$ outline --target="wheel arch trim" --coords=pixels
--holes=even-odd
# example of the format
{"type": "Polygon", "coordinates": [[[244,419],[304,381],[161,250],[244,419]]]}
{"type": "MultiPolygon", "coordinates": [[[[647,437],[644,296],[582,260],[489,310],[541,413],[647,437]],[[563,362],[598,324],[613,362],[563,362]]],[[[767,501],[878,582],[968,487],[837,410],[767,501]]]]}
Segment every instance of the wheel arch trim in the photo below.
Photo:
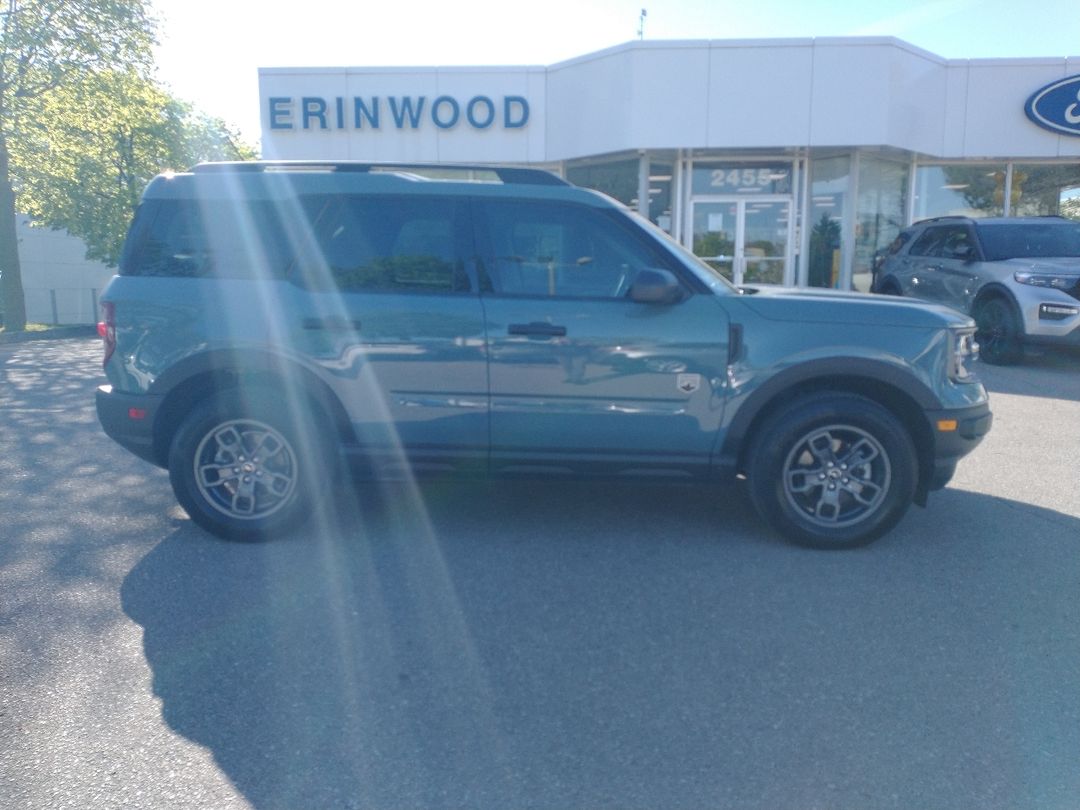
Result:
{"type": "Polygon", "coordinates": [[[156,416],[153,432],[153,452],[163,465],[167,464],[169,445],[181,418],[197,402],[211,391],[240,387],[246,383],[279,386],[283,399],[289,390],[302,393],[310,403],[322,409],[340,436],[347,436],[351,428],[346,411],[330,387],[313,371],[294,359],[255,349],[222,349],[201,352],[185,358],[172,366],[154,381],[148,392],[162,396],[162,403],[156,416]]]}
{"type": "MultiPolygon", "coordinates": [[[[917,433],[924,427],[918,421],[910,425],[916,409],[922,412],[943,408],[942,403],[929,387],[916,380],[908,373],[885,362],[871,359],[848,358],[826,358],[801,364],[774,375],[757,389],[741,404],[728,427],[714,465],[721,473],[736,473],[741,470],[744,454],[757,428],[771,412],[796,396],[818,390],[829,390],[863,395],[894,412],[917,433]]],[[[920,457],[924,455],[925,445],[919,437],[914,437],[920,457]]]]}

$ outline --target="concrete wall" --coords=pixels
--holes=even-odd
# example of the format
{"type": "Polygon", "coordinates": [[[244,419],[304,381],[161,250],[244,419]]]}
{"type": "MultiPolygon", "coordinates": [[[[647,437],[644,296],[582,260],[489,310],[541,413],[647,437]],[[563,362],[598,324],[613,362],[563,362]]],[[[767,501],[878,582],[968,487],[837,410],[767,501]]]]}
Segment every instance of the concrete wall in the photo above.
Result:
{"type": "Polygon", "coordinates": [[[24,288],[28,321],[49,324],[93,324],[101,318],[96,306],[97,297],[116,270],[101,263],[85,260],[85,243],[62,230],[56,231],[43,227],[31,227],[26,217],[19,217],[17,225],[22,279],[24,288]]]}

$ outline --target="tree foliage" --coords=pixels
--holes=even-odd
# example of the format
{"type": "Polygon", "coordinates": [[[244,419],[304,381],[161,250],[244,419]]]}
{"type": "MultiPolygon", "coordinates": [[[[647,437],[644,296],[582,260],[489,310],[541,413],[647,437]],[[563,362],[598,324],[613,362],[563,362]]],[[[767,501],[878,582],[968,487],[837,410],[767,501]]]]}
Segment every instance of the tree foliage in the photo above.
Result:
{"type": "Polygon", "coordinates": [[[93,73],[53,89],[41,98],[41,117],[13,150],[18,181],[18,209],[51,226],[62,227],[87,242],[87,257],[113,265],[117,263],[126,229],[141,193],[149,179],[164,170],[183,170],[202,160],[237,160],[254,158],[253,150],[240,142],[221,121],[201,115],[193,107],[172,97],[166,90],[133,71],[93,73]]]}
{"type": "Polygon", "coordinates": [[[15,203],[10,160],[11,144],[26,137],[28,128],[41,127],[43,98],[68,83],[100,72],[148,73],[156,21],[150,16],[148,0],[17,0],[0,21],[0,285],[7,328],[19,330],[25,328],[25,310],[15,230],[15,203]]]}

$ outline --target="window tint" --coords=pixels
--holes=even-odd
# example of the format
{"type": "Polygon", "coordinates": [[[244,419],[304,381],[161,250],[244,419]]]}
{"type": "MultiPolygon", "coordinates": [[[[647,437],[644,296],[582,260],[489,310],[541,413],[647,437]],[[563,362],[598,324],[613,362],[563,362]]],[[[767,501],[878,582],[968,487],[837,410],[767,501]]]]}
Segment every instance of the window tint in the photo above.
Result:
{"type": "Polygon", "coordinates": [[[451,199],[346,195],[312,195],[300,197],[300,203],[311,239],[308,249],[297,252],[307,260],[301,260],[295,272],[305,283],[320,288],[334,287],[344,291],[429,291],[456,292],[469,291],[470,285],[462,257],[468,254],[468,223],[461,203],[451,199]]]}
{"type": "Polygon", "coordinates": [[[237,202],[228,200],[154,200],[142,204],[137,213],[121,264],[121,273],[127,275],[152,276],[245,278],[264,277],[280,277],[292,259],[278,223],[273,204],[266,201],[237,202]]]}
{"type": "Polygon", "coordinates": [[[1030,223],[1024,223],[984,226],[979,226],[980,237],[987,259],[991,261],[1025,257],[1080,257],[1080,226],[1069,223],[1030,223]]]}
{"type": "Polygon", "coordinates": [[[915,240],[909,252],[909,255],[918,256],[936,256],[939,248],[945,236],[945,229],[941,228],[928,228],[924,233],[915,240]]]}
{"type": "Polygon", "coordinates": [[[643,268],[662,266],[662,261],[645,243],[600,211],[582,206],[537,202],[513,201],[481,204],[487,239],[483,259],[495,292],[504,295],[544,296],[578,298],[620,298],[625,296],[636,273],[643,268]]]}
{"type": "Polygon", "coordinates": [[[974,251],[974,243],[968,227],[964,225],[929,227],[912,245],[909,255],[948,258],[965,258],[974,251]]]}
{"type": "Polygon", "coordinates": [[[968,257],[972,254],[974,247],[968,227],[958,226],[946,229],[937,254],[943,258],[959,259],[968,257]]]}
{"type": "Polygon", "coordinates": [[[897,235],[887,248],[887,255],[892,256],[899,252],[904,245],[910,240],[912,234],[908,231],[903,231],[897,235]]]}

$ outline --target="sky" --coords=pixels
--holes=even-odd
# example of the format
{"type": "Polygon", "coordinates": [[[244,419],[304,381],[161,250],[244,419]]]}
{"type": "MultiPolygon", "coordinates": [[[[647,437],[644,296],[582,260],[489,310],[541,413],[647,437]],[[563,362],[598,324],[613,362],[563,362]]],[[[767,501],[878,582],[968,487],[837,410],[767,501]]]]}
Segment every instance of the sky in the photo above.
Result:
{"type": "Polygon", "coordinates": [[[1076,0],[705,0],[389,0],[343,2],[339,0],[261,0],[150,0],[160,21],[156,60],[159,78],[179,97],[220,118],[254,145],[260,137],[257,73],[259,67],[300,67],[548,65],[637,39],[644,7],[643,35],[646,40],[724,39],[849,36],[892,36],[947,59],[1080,56],[1080,2],[1076,0]]]}

